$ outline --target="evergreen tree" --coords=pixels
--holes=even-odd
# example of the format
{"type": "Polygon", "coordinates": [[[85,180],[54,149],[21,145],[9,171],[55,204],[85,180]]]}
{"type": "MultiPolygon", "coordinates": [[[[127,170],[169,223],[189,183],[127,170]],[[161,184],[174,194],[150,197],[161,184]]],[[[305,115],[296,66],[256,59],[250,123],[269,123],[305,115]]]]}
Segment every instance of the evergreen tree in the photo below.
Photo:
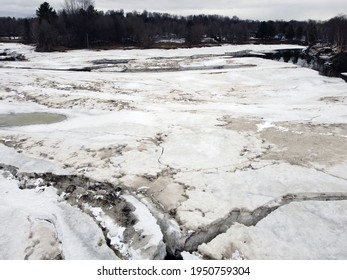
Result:
{"type": "Polygon", "coordinates": [[[36,28],[36,32],[37,48],[38,50],[47,51],[51,51],[53,46],[55,46],[57,42],[58,32],[54,23],[57,18],[57,14],[53,8],[51,7],[49,3],[45,2],[40,5],[40,6],[36,11],[36,16],[37,14],[39,24],[36,28]]]}
{"type": "Polygon", "coordinates": [[[57,14],[55,10],[51,7],[49,3],[45,2],[40,5],[40,7],[36,10],[36,14],[39,20],[39,23],[42,23],[43,20],[46,20],[50,24],[53,19],[57,18],[57,14]]]}
{"type": "Polygon", "coordinates": [[[276,27],[274,21],[266,21],[268,22],[262,21],[264,22],[261,22],[258,28],[257,37],[258,38],[272,38],[275,36],[276,32],[276,27]]]}

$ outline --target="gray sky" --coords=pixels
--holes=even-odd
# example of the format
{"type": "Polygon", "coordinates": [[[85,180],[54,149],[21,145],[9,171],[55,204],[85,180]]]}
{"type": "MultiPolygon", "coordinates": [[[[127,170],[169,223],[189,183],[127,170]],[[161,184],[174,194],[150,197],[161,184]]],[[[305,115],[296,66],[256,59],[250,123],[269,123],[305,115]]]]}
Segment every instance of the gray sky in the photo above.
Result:
{"type": "MultiPolygon", "coordinates": [[[[237,16],[242,19],[248,19],[261,20],[270,19],[274,20],[279,19],[288,20],[292,19],[297,20],[305,20],[310,19],[325,20],[340,14],[347,14],[347,4],[346,0],[130,0],[95,0],[95,6],[97,10],[115,10],[124,9],[125,12],[136,10],[141,12],[145,10],[153,12],[164,12],[181,15],[200,14],[216,14],[230,16],[237,16]]],[[[61,10],[63,0],[0,0],[0,16],[8,16],[21,17],[34,16],[36,11],[40,4],[46,1],[56,10],[61,10]]]]}

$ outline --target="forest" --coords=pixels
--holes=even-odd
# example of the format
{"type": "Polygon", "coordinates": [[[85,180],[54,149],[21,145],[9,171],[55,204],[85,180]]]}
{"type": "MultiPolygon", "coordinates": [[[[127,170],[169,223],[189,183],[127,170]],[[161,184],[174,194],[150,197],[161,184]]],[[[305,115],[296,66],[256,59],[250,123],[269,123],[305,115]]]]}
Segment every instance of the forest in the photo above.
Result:
{"type": "Polygon", "coordinates": [[[139,12],[135,11],[126,13],[122,10],[97,11],[92,0],[65,0],[61,10],[56,10],[47,2],[42,3],[36,10],[36,17],[26,18],[0,17],[0,38],[20,38],[21,42],[28,44],[35,44],[38,51],[50,51],[68,49],[93,48],[109,48],[129,46],[144,48],[156,47],[193,46],[224,43],[239,44],[252,42],[269,43],[277,43],[281,41],[310,45],[322,42],[344,49],[347,44],[347,15],[339,15],[326,21],[316,21],[312,20],[302,21],[271,21],[242,20],[236,16],[230,17],[215,15],[201,15],[183,16],[145,11],[139,12]]]}

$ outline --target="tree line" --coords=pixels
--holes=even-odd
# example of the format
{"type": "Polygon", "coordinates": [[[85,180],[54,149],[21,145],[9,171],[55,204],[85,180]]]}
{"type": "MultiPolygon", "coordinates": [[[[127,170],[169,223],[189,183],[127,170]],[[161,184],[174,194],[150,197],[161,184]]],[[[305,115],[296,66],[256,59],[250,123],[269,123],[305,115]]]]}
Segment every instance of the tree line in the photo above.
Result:
{"type": "Polygon", "coordinates": [[[205,43],[213,44],[228,43],[237,44],[247,43],[251,41],[270,42],[278,40],[284,40],[311,45],[319,42],[323,42],[343,48],[347,46],[347,17],[343,14],[326,21],[264,21],[242,20],[235,16],[229,17],[214,15],[197,15],[184,17],[165,13],[154,13],[146,11],[140,12],[135,11],[126,13],[122,10],[112,10],[105,12],[96,10],[92,0],[65,0],[62,10],[57,11],[47,2],[42,3],[36,11],[36,18],[19,19],[7,17],[0,18],[0,37],[21,37],[24,43],[35,44],[40,51],[49,51],[61,48],[78,48],[101,47],[118,45],[125,46],[134,46],[147,48],[159,43],[169,42],[174,43],[179,39],[189,46],[205,43]]]}

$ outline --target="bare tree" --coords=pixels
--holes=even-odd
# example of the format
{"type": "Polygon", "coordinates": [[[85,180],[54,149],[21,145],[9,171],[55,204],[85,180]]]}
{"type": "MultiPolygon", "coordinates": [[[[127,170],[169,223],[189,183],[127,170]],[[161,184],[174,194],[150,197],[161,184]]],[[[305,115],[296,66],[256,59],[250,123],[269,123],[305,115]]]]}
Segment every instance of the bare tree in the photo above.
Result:
{"type": "Polygon", "coordinates": [[[331,19],[327,22],[325,24],[325,28],[327,36],[328,41],[332,44],[335,45],[341,49],[345,46],[347,45],[347,17],[344,15],[340,15],[331,19]]]}
{"type": "Polygon", "coordinates": [[[94,1],[92,0],[65,0],[63,4],[63,9],[69,14],[73,14],[78,13],[81,9],[85,11],[91,6],[94,6],[94,1]]]}

